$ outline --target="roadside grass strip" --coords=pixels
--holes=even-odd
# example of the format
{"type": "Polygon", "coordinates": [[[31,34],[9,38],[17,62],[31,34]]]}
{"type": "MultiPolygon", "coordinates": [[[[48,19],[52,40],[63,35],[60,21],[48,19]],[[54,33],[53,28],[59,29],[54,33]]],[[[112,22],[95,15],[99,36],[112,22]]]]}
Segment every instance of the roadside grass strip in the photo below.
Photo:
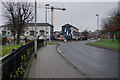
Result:
{"type": "Polygon", "coordinates": [[[96,46],[100,47],[105,48],[106,48],[114,50],[118,50],[117,51],[119,50],[118,45],[119,47],[119,41],[115,39],[113,42],[112,39],[102,39],[104,40],[99,40],[95,42],[90,42],[86,44],[96,46]]]}
{"type": "Polygon", "coordinates": [[[58,45],[58,43],[48,42],[47,41],[47,45],[58,45]]]}

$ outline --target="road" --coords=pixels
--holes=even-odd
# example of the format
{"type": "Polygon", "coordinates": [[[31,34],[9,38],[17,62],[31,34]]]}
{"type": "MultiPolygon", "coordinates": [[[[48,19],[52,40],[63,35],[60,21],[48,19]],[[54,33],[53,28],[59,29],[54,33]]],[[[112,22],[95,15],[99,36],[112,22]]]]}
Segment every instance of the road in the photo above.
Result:
{"type": "Polygon", "coordinates": [[[99,48],[87,45],[85,45],[86,41],[73,41],[75,42],[62,43],[59,47],[60,50],[64,57],[68,60],[74,65],[88,76],[88,77],[93,78],[117,78],[118,76],[118,52],[110,50],[99,48]]]}

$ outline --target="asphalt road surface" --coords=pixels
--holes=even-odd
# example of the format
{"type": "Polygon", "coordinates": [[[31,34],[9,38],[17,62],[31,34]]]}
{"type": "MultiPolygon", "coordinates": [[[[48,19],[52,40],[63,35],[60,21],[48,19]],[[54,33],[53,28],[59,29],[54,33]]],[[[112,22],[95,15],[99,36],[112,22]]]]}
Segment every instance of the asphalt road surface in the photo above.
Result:
{"type": "Polygon", "coordinates": [[[109,50],[95,47],[91,46],[85,45],[86,41],[73,41],[75,42],[62,43],[59,47],[60,50],[64,57],[77,67],[79,69],[87,75],[88,77],[93,78],[117,78],[118,76],[118,52],[116,51],[109,50]]]}

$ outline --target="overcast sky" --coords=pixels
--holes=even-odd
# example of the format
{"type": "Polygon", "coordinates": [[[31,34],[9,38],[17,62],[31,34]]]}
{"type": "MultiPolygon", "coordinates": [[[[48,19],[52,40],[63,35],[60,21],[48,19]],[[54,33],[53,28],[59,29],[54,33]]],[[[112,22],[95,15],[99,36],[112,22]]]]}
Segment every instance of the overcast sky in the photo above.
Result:
{"type": "MultiPolygon", "coordinates": [[[[56,7],[62,7],[66,8],[66,11],[62,11],[54,10],[54,22],[55,30],[61,30],[61,26],[67,23],[71,23],[70,24],[75,26],[75,27],[79,28],[80,32],[81,30],[81,25],[82,27],[82,31],[86,29],[93,31],[96,30],[96,13],[99,13],[99,24],[100,26],[101,24],[101,20],[106,17],[110,15],[107,15],[107,13],[116,7],[117,7],[117,2],[64,2],[62,3],[58,2],[56,3],[49,3],[50,5],[54,5],[56,7]]],[[[38,22],[45,22],[44,18],[45,18],[44,14],[45,10],[43,9],[38,8],[38,22]]],[[[48,16],[48,21],[50,24],[51,20],[51,12],[49,9],[48,16]]],[[[45,3],[39,3],[41,5],[45,3]]],[[[100,28],[100,27],[99,25],[99,30],[100,28]]]]}
{"type": "MultiPolygon", "coordinates": [[[[99,24],[100,26],[101,24],[101,20],[109,15],[105,14],[109,12],[107,11],[110,11],[116,7],[117,7],[118,3],[116,2],[39,2],[38,5],[45,5],[45,3],[49,3],[51,7],[52,6],[59,8],[63,8],[62,7],[66,8],[66,11],[64,11],[54,10],[54,23],[53,23],[55,27],[55,30],[59,30],[57,31],[61,30],[61,26],[67,23],[69,23],[74,26],[80,29],[78,30],[81,31],[81,25],[82,27],[82,31],[86,29],[89,30],[93,31],[97,29],[96,26],[96,13],[99,13],[99,22],[100,20],[99,24]]],[[[37,8],[38,13],[37,14],[37,20],[38,20],[37,22],[41,23],[45,22],[45,9],[43,8],[37,8]]],[[[48,10],[48,22],[51,23],[51,12],[52,11],[48,10]]],[[[0,20],[0,24],[4,24],[1,22],[0,20]]],[[[99,25],[99,30],[100,28],[100,27],[99,25]]],[[[1,8],[1,4],[0,6],[1,8]]],[[[1,16],[1,12],[0,14],[1,16]]]]}

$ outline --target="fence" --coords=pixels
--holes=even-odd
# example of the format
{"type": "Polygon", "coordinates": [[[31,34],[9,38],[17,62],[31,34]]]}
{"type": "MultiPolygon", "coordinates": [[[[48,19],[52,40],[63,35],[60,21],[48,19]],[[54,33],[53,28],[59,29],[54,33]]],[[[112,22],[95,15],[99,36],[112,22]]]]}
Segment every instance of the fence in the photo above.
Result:
{"type": "MultiPolygon", "coordinates": [[[[34,52],[34,41],[30,42],[29,44],[22,46],[16,50],[13,49],[13,50],[14,51],[9,54],[1,58],[0,61],[2,61],[2,64],[0,64],[0,67],[2,67],[2,80],[7,80],[12,79],[10,80],[17,79],[22,79],[23,75],[24,75],[25,69],[26,69],[30,59],[34,52]]],[[[38,48],[43,45],[44,45],[44,41],[42,40],[37,40],[37,46],[38,48]]]]}

